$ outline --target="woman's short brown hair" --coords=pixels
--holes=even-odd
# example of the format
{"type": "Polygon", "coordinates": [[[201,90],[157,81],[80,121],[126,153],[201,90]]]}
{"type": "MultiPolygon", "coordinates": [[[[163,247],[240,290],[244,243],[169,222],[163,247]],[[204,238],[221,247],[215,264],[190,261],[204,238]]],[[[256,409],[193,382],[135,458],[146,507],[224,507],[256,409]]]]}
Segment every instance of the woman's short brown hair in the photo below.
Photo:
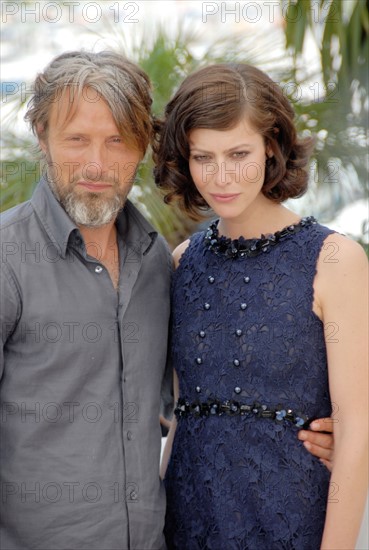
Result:
{"type": "Polygon", "coordinates": [[[192,218],[198,219],[201,211],[209,207],[197,190],[191,177],[189,169],[189,151],[188,136],[190,131],[199,128],[223,130],[233,128],[245,115],[249,122],[264,138],[265,143],[273,155],[266,162],[265,178],[262,191],[267,198],[279,203],[289,198],[299,197],[306,191],[308,180],[307,164],[313,147],[313,138],[298,139],[294,122],[294,112],[282,89],[260,70],[247,64],[215,64],[199,70],[186,78],[166,108],[164,120],[156,122],[156,139],[154,147],[154,159],[156,166],[154,171],[156,184],[166,192],[165,201],[169,203],[176,199],[192,218]]]}

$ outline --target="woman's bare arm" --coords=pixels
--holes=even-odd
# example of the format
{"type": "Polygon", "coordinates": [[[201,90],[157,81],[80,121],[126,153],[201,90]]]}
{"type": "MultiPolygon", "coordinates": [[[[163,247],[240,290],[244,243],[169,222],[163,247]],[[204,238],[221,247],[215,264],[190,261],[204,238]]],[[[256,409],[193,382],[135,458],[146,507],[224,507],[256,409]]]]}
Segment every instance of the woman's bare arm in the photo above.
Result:
{"type": "Polygon", "coordinates": [[[323,315],[327,353],[330,394],[335,410],[333,427],[335,447],[331,481],[331,490],[328,496],[327,511],[321,550],[352,550],[355,546],[367,495],[368,471],[368,329],[368,262],[363,249],[356,243],[338,234],[333,234],[326,239],[326,243],[334,247],[336,262],[325,261],[324,247],[319,259],[316,284],[323,315]],[[335,329],[335,337],[332,338],[332,325],[335,329]]]}

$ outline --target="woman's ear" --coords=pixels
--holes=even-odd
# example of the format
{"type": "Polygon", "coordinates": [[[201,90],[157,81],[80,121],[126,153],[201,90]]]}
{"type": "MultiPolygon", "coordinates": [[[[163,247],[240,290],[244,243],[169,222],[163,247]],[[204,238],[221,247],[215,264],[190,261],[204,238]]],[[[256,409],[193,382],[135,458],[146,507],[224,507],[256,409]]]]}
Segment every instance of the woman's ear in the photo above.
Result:
{"type": "Polygon", "coordinates": [[[269,159],[273,157],[274,155],[274,153],[270,145],[267,145],[266,148],[266,158],[269,159]]]}
{"type": "Polygon", "coordinates": [[[269,138],[266,137],[265,140],[265,149],[266,161],[274,156],[274,154],[269,138]]]}

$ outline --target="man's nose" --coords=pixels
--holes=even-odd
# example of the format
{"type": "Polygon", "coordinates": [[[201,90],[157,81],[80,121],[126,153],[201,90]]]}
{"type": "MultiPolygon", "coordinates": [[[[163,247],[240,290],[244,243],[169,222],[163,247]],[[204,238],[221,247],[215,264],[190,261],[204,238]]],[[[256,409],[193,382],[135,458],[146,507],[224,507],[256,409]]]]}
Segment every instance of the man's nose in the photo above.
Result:
{"type": "Polygon", "coordinates": [[[92,180],[96,180],[101,179],[102,175],[106,170],[106,156],[105,151],[103,146],[98,144],[91,144],[88,153],[85,160],[85,164],[84,168],[85,176],[92,180]]]}

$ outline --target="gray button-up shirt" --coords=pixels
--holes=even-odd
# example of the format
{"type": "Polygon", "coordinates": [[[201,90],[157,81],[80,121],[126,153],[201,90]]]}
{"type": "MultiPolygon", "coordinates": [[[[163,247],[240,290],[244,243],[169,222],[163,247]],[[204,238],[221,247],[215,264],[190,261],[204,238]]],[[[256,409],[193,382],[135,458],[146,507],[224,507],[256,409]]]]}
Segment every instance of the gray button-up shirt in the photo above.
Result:
{"type": "Polygon", "coordinates": [[[55,198],[46,182],[41,180],[31,200],[4,213],[1,231],[1,327],[2,339],[0,373],[1,477],[0,546],[2,550],[15,549],[81,550],[160,549],[164,544],[162,535],[165,507],[164,491],[159,479],[160,433],[159,417],[160,393],[166,366],[171,258],[165,242],[129,201],[117,219],[120,253],[120,272],[119,291],[115,290],[106,269],[98,260],[87,255],[81,234],[55,198]]]}

